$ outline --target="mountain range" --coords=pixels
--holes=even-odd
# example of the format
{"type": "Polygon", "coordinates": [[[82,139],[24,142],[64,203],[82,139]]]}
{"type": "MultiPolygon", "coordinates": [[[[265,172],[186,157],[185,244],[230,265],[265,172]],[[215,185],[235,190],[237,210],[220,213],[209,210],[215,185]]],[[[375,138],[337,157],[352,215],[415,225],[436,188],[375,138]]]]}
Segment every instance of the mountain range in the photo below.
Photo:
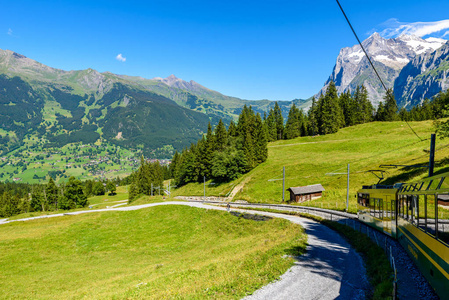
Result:
{"type": "MultiPolygon", "coordinates": [[[[225,95],[207,88],[194,81],[187,82],[173,75],[166,78],[157,77],[150,79],[135,76],[119,75],[108,72],[101,73],[93,69],[68,71],[52,68],[12,51],[0,49],[0,155],[24,145],[24,141],[37,140],[44,145],[58,147],[74,142],[93,143],[101,140],[128,148],[141,148],[144,154],[157,157],[158,149],[162,149],[165,156],[174,150],[180,150],[201,137],[210,121],[214,126],[222,118],[226,124],[236,119],[244,105],[251,105],[256,112],[263,114],[274,106],[274,101],[266,100],[251,101],[225,95]]],[[[362,42],[387,87],[392,88],[399,106],[409,109],[440,92],[449,88],[449,42],[443,39],[431,38],[424,39],[404,34],[396,38],[386,39],[375,33],[362,42]]],[[[385,93],[360,46],[341,48],[332,72],[324,86],[316,96],[324,92],[331,80],[335,82],[338,92],[351,91],[362,84],[367,88],[371,102],[375,105],[382,101],[385,93]]],[[[311,98],[306,100],[278,101],[285,119],[292,104],[307,109],[311,102],[311,98]]]]}
{"type": "MultiPolygon", "coordinates": [[[[375,33],[362,42],[362,43],[387,88],[393,88],[395,96],[399,107],[405,107],[409,109],[420,103],[426,98],[430,98],[440,91],[449,88],[447,73],[449,69],[449,61],[447,55],[449,46],[447,40],[436,38],[423,39],[416,36],[403,34],[395,38],[386,39],[375,33]]],[[[370,100],[375,106],[381,101],[386,93],[370,64],[360,45],[341,49],[331,75],[318,95],[324,92],[332,79],[335,83],[339,93],[349,90],[354,91],[357,86],[362,84],[367,88],[370,100]]]]}
{"type": "MultiPolygon", "coordinates": [[[[166,147],[179,150],[198,140],[207,128],[208,121],[215,125],[221,119],[228,123],[237,117],[244,105],[251,105],[255,111],[262,114],[274,106],[274,102],[269,100],[251,101],[230,97],[209,89],[193,81],[187,82],[172,75],[166,78],[156,78],[150,79],[115,74],[108,72],[101,73],[92,69],[76,71],[66,71],[49,67],[15,52],[7,50],[0,50],[0,155],[20,146],[25,139],[35,138],[48,145],[58,147],[74,142],[93,143],[100,139],[129,148],[141,148],[146,155],[150,155],[154,150],[166,147]]],[[[293,102],[299,106],[306,105],[307,101],[298,99],[291,101],[280,101],[279,104],[285,115],[293,102]]]]}

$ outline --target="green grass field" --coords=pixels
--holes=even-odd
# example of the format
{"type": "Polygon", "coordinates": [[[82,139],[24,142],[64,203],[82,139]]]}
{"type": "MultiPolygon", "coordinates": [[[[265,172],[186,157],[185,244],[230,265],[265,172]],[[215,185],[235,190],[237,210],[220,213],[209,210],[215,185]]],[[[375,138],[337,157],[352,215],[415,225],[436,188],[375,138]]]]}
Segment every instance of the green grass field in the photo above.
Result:
{"type": "MultiPolygon", "coordinates": [[[[206,195],[213,196],[224,196],[236,185],[245,181],[243,189],[238,193],[234,199],[242,199],[251,202],[261,202],[280,203],[282,199],[282,167],[286,167],[286,188],[321,183],[326,190],[322,198],[305,203],[304,205],[343,210],[346,205],[346,193],[347,178],[346,174],[328,175],[326,173],[346,173],[348,164],[350,164],[350,211],[356,212],[355,192],[364,185],[375,184],[380,180],[369,171],[374,170],[384,170],[384,183],[404,182],[426,176],[428,170],[423,168],[410,170],[379,167],[385,164],[428,164],[428,153],[423,151],[429,149],[430,140],[420,141],[410,130],[405,122],[374,122],[342,129],[335,134],[313,137],[303,137],[291,140],[286,140],[270,143],[268,147],[269,153],[267,161],[235,181],[220,185],[206,185],[206,195]]],[[[449,155],[448,140],[437,139],[436,166],[436,171],[448,171],[446,159],[449,155]]],[[[409,123],[422,139],[429,139],[434,129],[431,120],[422,122],[411,122],[409,123]]],[[[189,184],[174,191],[173,195],[203,195],[203,184],[189,184]]],[[[289,193],[285,191],[285,199],[289,200],[289,193]]]]}
{"type": "Polygon", "coordinates": [[[90,299],[143,298],[155,299],[168,298],[187,298],[191,299],[206,298],[241,298],[280,276],[292,265],[293,260],[286,255],[297,255],[305,251],[306,239],[301,228],[285,220],[275,219],[259,222],[236,217],[224,212],[204,210],[181,206],[161,206],[130,212],[108,212],[46,219],[0,225],[0,248],[2,252],[0,259],[0,298],[17,299],[47,299],[86,298],[90,299]]]}

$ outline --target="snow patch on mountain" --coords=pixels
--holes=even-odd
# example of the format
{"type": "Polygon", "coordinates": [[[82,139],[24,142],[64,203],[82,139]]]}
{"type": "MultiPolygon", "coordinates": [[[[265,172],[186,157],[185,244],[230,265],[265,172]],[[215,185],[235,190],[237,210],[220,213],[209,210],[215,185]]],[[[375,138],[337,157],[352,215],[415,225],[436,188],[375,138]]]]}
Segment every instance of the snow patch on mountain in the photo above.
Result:
{"type": "MultiPolygon", "coordinates": [[[[417,56],[434,52],[448,41],[440,38],[431,38],[423,39],[417,36],[413,35],[402,34],[396,38],[385,39],[379,33],[375,33],[362,42],[362,44],[376,68],[387,88],[392,88],[395,80],[399,75],[400,71],[417,56]]],[[[383,100],[385,92],[381,84],[374,73],[364,53],[359,45],[355,45],[341,49],[336,61],[333,71],[322,90],[316,96],[324,93],[330,81],[334,80],[339,94],[348,90],[354,91],[357,86],[362,84],[368,89],[370,100],[376,105],[383,100]]]]}

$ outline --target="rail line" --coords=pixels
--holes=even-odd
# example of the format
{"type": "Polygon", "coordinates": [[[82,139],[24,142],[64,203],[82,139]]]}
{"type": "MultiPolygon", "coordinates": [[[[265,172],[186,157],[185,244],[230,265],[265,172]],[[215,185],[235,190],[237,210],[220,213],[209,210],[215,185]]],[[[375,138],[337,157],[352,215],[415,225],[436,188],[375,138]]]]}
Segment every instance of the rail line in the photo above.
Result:
{"type": "MultiPolygon", "coordinates": [[[[400,299],[411,299],[415,298],[426,299],[439,299],[430,285],[398,242],[389,236],[359,221],[357,214],[350,213],[321,208],[283,204],[247,203],[229,202],[230,206],[234,208],[245,208],[249,209],[253,208],[268,209],[276,210],[280,213],[285,212],[290,212],[303,213],[317,216],[327,220],[338,222],[346,225],[370,237],[377,245],[383,249],[390,261],[394,274],[394,293],[400,299]]],[[[223,201],[194,200],[187,200],[190,202],[199,202],[216,205],[224,206],[228,203],[223,201]]]]}

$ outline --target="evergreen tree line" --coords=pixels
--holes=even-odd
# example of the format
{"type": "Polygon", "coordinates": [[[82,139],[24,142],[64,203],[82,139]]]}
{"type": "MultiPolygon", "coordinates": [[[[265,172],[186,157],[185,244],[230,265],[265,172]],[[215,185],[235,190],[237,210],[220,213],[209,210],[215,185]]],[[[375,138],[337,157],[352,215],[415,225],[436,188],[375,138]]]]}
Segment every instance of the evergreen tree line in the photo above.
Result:
{"type": "Polygon", "coordinates": [[[154,162],[146,162],[142,155],[141,160],[141,164],[138,170],[132,173],[129,177],[130,184],[128,192],[129,192],[129,202],[131,202],[138,198],[139,195],[154,195],[158,193],[162,194],[163,184],[164,179],[168,179],[170,177],[168,173],[168,168],[160,165],[158,161],[154,162]]]}
{"type": "Polygon", "coordinates": [[[433,100],[425,99],[422,104],[414,106],[409,112],[405,108],[401,108],[399,112],[399,116],[400,120],[407,121],[412,121],[435,120],[440,119],[448,116],[449,104],[449,90],[445,91],[446,92],[441,92],[431,99],[433,100]]]}
{"type": "Polygon", "coordinates": [[[308,113],[304,113],[302,109],[298,109],[294,103],[289,111],[288,118],[284,126],[280,109],[277,103],[264,119],[268,132],[269,141],[273,141],[283,139],[292,139],[301,136],[312,136],[320,134],[328,134],[337,132],[341,128],[373,121],[374,117],[374,108],[369,100],[367,91],[363,86],[357,87],[354,93],[346,92],[338,95],[335,84],[331,81],[325,93],[320,95],[317,101],[314,97],[308,113]]]}
{"type": "Polygon", "coordinates": [[[348,91],[338,95],[334,82],[330,82],[326,92],[319,97],[318,100],[314,99],[308,113],[305,113],[293,104],[289,112],[287,120],[284,127],[280,108],[276,102],[275,105],[263,119],[268,131],[268,140],[273,141],[283,139],[290,139],[302,136],[311,136],[321,134],[328,134],[337,132],[341,128],[374,121],[412,121],[435,120],[447,116],[449,111],[449,91],[441,92],[431,100],[427,99],[420,105],[415,106],[408,112],[404,107],[399,110],[395,99],[394,98],[392,89],[389,89],[383,100],[375,110],[368,98],[368,92],[364,86],[359,86],[352,94],[348,91]]]}
{"type": "Polygon", "coordinates": [[[211,179],[215,182],[226,182],[237,178],[241,175],[249,171],[267,159],[268,149],[267,151],[268,135],[267,128],[260,115],[255,113],[252,108],[245,105],[240,114],[236,125],[232,120],[227,130],[221,119],[213,131],[209,122],[207,133],[196,143],[192,143],[189,148],[185,148],[181,153],[175,152],[170,167],[170,174],[178,186],[184,185],[190,182],[200,182],[211,179]]]}
{"type": "Polygon", "coordinates": [[[23,213],[43,211],[49,211],[66,210],[85,207],[89,205],[87,198],[90,196],[103,195],[107,192],[112,196],[116,190],[116,185],[122,183],[120,179],[110,180],[89,180],[82,182],[74,177],[70,177],[67,182],[57,185],[51,176],[47,184],[37,184],[33,185],[17,183],[0,184],[0,217],[8,217],[23,213]]]}

